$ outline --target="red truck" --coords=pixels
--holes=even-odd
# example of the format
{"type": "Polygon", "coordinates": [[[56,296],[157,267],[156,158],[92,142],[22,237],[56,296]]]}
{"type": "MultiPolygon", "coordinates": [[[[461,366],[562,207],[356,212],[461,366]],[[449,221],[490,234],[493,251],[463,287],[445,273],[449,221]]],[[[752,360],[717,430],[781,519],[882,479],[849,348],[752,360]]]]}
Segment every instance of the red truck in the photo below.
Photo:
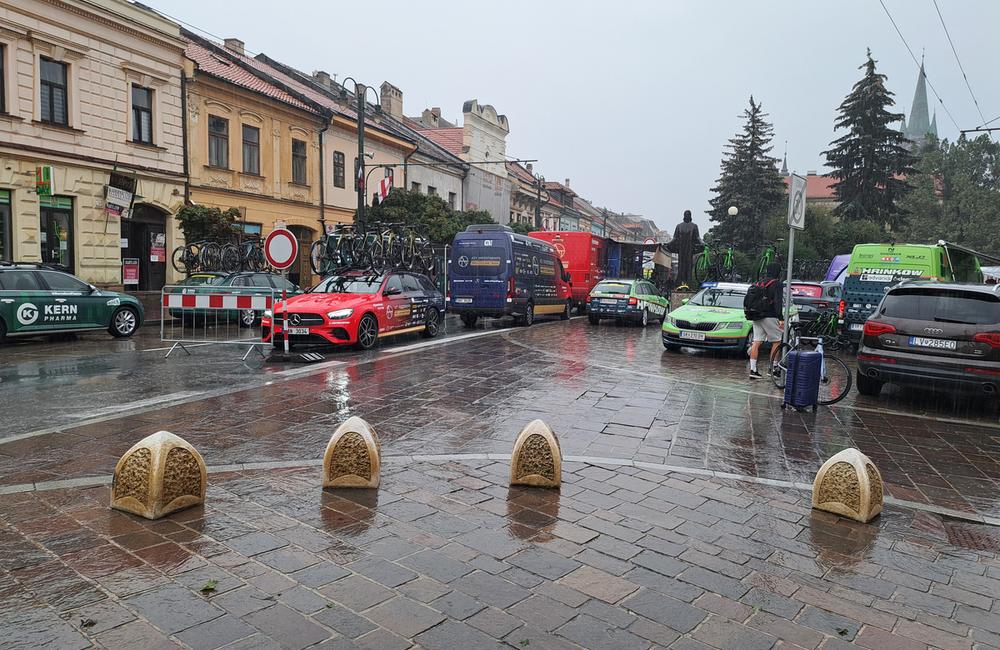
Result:
{"type": "Polygon", "coordinates": [[[607,259],[607,239],[582,231],[534,231],[528,236],[548,242],[554,246],[560,258],[564,268],[571,276],[571,288],[573,304],[581,314],[585,310],[587,297],[595,285],[604,278],[607,259]]]}

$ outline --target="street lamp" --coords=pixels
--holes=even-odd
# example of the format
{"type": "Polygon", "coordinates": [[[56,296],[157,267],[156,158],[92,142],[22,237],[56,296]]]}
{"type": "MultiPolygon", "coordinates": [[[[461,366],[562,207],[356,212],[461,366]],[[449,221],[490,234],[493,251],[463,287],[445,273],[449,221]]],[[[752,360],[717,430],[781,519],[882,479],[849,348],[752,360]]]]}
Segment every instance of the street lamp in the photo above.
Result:
{"type": "Polygon", "coordinates": [[[353,92],[357,100],[357,127],[358,147],[357,164],[355,182],[357,194],[357,211],[356,222],[363,222],[366,200],[366,180],[364,159],[365,155],[364,148],[364,124],[367,92],[371,91],[375,96],[375,113],[381,114],[381,105],[378,93],[375,89],[358,82],[351,77],[347,77],[340,84],[340,96],[342,100],[347,101],[349,92],[347,86],[348,81],[353,84],[353,92]]]}
{"type": "Polygon", "coordinates": [[[535,179],[536,193],[535,222],[535,227],[538,229],[544,229],[543,227],[541,215],[541,193],[544,182],[544,177],[540,174],[534,174],[535,179]]]}
{"type": "Polygon", "coordinates": [[[730,217],[734,217],[738,215],[738,208],[735,206],[730,206],[727,211],[727,212],[730,217]]]}

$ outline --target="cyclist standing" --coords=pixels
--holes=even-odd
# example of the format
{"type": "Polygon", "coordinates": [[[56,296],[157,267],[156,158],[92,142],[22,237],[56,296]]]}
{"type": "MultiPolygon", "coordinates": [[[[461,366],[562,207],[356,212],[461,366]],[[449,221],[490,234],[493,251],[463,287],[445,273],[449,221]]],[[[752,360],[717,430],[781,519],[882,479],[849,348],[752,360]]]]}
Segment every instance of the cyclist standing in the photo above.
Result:
{"type": "Polygon", "coordinates": [[[745,318],[752,321],[753,334],[750,352],[750,379],[757,379],[762,377],[757,368],[759,350],[764,340],[771,344],[770,352],[772,363],[780,348],[777,344],[781,341],[784,324],[782,317],[783,293],[780,280],[781,266],[777,263],[771,263],[766,270],[766,277],[749,288],[744,301],[745,318]]]}

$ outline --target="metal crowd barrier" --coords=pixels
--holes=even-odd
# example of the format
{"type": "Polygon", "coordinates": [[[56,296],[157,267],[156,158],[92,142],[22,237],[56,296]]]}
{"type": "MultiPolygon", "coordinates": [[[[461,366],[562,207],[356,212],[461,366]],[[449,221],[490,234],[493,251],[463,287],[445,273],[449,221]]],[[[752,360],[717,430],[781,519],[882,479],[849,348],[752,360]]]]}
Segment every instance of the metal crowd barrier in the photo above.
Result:
{"type": "Polygon", "coordinates": [[[160,330],[161,342],[173,344],[164,357],[168,357],[177,347],[190,354],[186,345],[228,344],[248,346],[244,360],[255,350],[264,357],[263,347],[271,347],[270,343],[262,343],[259,325],[264,310],[270,309],[280,297],[275,289],[252,287],[216,287],[209,285],[166,285],[161,292],[161,307],[160,330]]]}

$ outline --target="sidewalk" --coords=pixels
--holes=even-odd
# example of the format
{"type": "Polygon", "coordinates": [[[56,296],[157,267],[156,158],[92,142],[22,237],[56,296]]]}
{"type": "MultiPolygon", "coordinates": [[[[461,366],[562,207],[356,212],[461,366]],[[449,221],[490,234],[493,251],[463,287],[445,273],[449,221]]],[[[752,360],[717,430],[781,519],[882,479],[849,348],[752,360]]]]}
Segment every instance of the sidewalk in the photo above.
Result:
{"type": "Polygon", "coordinates": [[[945,520],[934,514],[892,507],[866,526],[809,509],[808,493],[737,481],[706,480],[688,474],[566,463],[561,491],[507,488],[507,462],[456,457],[451,461],[407,462],[386,458],[380,491],[321,492],[317,467],[210,475],[207,505],[153,523],[107,509],[107,487],[0,494],[0,647],[97,647],[290,648],[490,648],[755,648],[784,647],[953,648],[1000,647],[1000,535],[995,528],[945,520]]]}

